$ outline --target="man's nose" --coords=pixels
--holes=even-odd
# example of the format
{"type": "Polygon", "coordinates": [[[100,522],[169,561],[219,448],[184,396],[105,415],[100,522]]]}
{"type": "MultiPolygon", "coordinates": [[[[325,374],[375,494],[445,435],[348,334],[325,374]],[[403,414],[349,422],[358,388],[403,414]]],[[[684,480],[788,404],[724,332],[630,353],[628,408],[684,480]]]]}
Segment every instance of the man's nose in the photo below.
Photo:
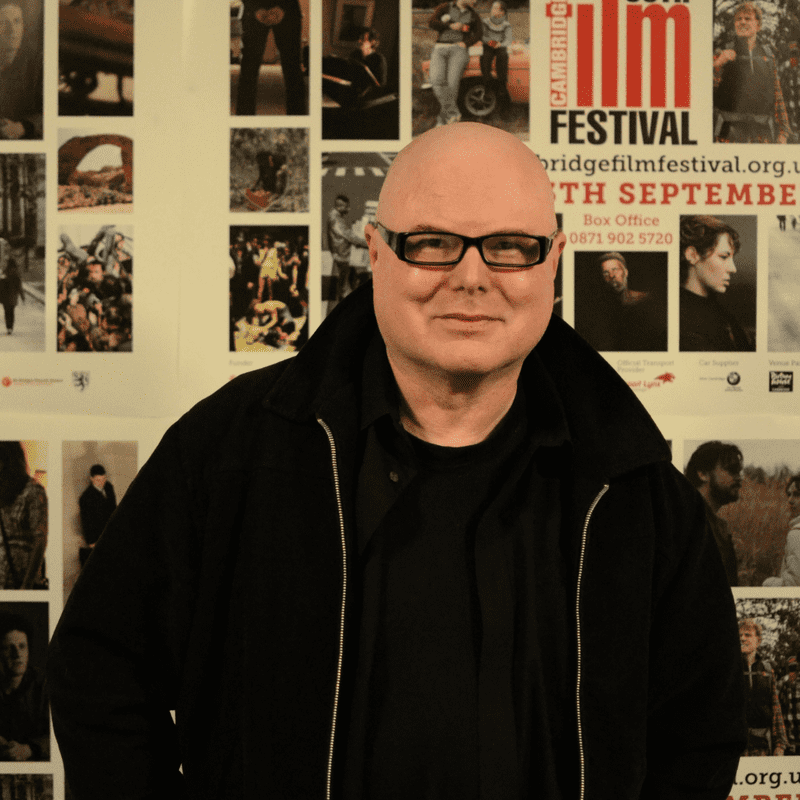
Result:
{"type": "Polygon", "coordinates": [[[451,280],[457,290],[462,288],[472,291],[476,289],[487,289],[490,270],[480,252],[477,245],[473,244],[465,249],[461,259],[451,270],[451,280]]]}

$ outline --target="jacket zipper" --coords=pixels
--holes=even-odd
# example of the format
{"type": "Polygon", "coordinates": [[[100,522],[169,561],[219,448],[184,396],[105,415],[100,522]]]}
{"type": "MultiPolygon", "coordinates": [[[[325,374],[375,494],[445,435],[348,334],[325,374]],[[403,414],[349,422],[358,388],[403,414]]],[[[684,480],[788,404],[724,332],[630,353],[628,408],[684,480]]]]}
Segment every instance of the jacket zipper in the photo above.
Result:
{"type": "Polygon", "coordinates": [[[317,417],[317,420],[324,430],[329,441],[335,493],[337,503],[342,554],[342,593],[339,632],[339,644],[333,706],[326,779],[326,800],[330,800],[332,788],[332,772],[334,748],[343,662],[345,610],[347,587],[347,559],[343,508],[342,504],[335,442],[331,429],[321,418],[317,417]]]}
{"type": "Polygon", "coordinates": [[[609,490],[609,484],[605,484],[595,498],[589,508],[585,518],[582,534],[577,583],[575,612],[576,617],[577,655],[576,703],[580,769],[580,800],[585,800],[585,759],[581,710],[582,651],[580,606],[581,602],[581,586],[583,574],[589,524],[594,510],[602,497],[609,490]]]}

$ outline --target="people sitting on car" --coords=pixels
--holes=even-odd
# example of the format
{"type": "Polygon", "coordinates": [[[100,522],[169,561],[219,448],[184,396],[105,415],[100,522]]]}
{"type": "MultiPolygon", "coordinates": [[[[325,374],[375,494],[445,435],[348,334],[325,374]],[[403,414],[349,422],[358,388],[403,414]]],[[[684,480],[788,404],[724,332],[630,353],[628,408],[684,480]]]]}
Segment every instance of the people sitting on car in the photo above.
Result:
{"type": "Polygon", "coordinates": [[[495,64],[496,77],[504,100],[509,101],[508,85],[509,50],[513,39],[513,31],[512,26],[508,19],[506,3],[502,0],[495,0],[491,7],[489,16],[483,19],[483,32],[482,41],[483,49],[480,60],[481,73],[484,80],[488,82],[492,80],[492,64],[495,64]]]}

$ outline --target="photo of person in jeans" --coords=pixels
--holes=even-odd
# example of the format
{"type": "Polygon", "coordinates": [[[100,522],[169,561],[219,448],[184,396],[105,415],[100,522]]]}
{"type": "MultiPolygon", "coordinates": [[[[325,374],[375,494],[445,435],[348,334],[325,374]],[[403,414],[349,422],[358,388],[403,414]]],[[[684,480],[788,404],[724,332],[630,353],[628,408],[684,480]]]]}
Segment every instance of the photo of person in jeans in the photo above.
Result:
{"type": "Polygon", "coordinates": [[[509,49],[513,40],[513,28],[508,19],[507,6],[503,0],[495,0],[491,7],[490,15],[483,20],[483,34],[482,39],[483,49],[480,60],[481,72],[483,79],[490,82],[492,75],[492,65],[494,61],[497,80],[501,85],[501,90],[504,101],[509,102],[508,86],[509,49]]]}
{"type": "Polygon", "coordinates": [[[431,55],[430,66],[430,79],[434,93],[440,105],[436,125],[440,126],[461,120],[457,102],[461,77],[469,61],[469,47],[483,38],[483,27],[480,17],[466,0],[457,0],[438,5],[429,22],[429,27],[439,33],[431,55]]]}

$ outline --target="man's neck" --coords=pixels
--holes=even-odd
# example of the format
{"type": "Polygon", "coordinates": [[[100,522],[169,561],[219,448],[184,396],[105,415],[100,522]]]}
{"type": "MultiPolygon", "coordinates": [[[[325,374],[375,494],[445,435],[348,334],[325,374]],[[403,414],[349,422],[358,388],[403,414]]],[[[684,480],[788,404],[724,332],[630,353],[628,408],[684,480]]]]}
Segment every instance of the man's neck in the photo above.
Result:
{"type": "Polygon", "coordinates": [[[715,515],[716,515],[721,507],[721,504],[712,498],[711,494],[707,483],[699,487],[698,490],[703,497],[705,501],[715,515]]]}
{"type": "Polygon", "coordinates": [[[4,678],[0,684],[0,689],[4,695],[10,694],[20,687],[24,674],[17,676],[16,675],[4,678]]]}
{"type": "Polygon", "coordinates": [[[400,395],[400,420],[406,431],[424,441],[441,446],[462,447],[478,443],[487,439],[512,406],[516,395],[519,369],[490,377],[472,375],[442,375],[431,372],[420,373],[400,367],[389,358],[400,395]]]}

